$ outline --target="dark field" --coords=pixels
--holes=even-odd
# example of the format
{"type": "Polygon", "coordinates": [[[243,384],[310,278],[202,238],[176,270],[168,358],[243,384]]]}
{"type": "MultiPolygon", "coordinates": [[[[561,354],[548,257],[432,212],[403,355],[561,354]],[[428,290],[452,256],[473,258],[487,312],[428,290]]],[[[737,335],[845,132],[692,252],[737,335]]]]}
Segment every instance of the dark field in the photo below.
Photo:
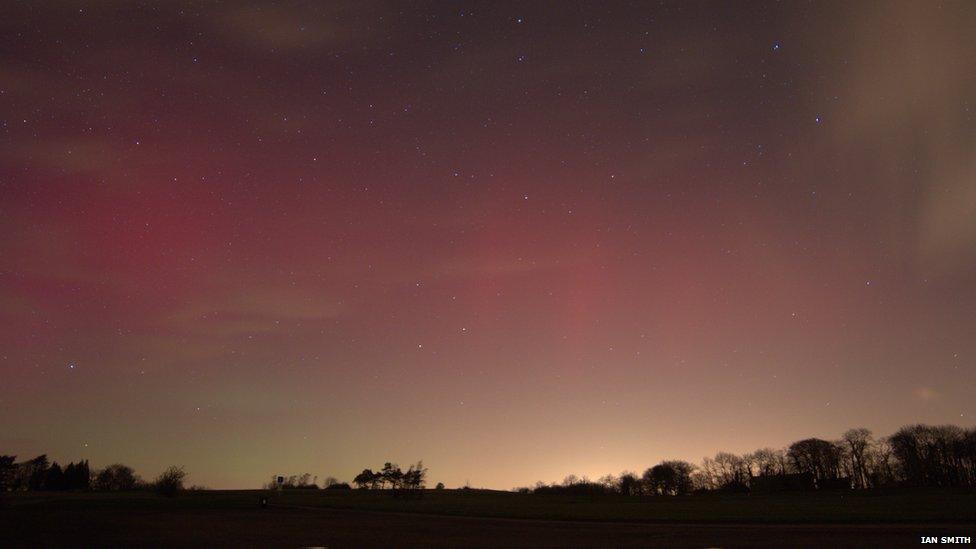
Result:
{"type": "Polygon", "coordinates": [[[680,498],[645,498],[542,496],[482,491],[427,491],[422,499],[395,499],[386,493],[314,491],[271,494],[271,507],[262,510],[257,504],[261,491],[190,492],[170,500],[146,493],[110,494],[7,494],[0,515],[0,547],[75,546],[317,546],[340,547],[389,546],[489,547],[634,546],[730,547],[751,546],[918,546],[920,536],[972,536],[976,533],[976,494],[928,491],[865,494],[839,493],[704,496],[680,498]]]}

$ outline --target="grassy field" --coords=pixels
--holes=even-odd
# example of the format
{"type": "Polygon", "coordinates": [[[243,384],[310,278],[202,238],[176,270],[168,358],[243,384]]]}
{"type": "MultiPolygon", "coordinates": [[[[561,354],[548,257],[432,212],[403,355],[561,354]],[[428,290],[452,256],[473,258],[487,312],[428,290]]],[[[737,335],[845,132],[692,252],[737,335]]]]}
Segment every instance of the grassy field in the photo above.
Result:
{"type": "Polygon", "coordinates": [[[747,494],[724,494],[677,497],[650,497],[537,495],[485,490],[426,490],[420,498],[395,498],[387,492],[374,491],[298,490],[278,492],[241,490],[186,492],[175,498],[164,498],[148,492],[110,493],[22,493],[5,495],[5,505],[10,508],[79,509],[248,509],[256,507],[260,498],[266,495],[271,506],[322,508],[478,517],[586,521],[647,522],[770,523],[881,523],[976,522],[976,492],[920,490],[883,492],[824,492],[753,495],[747,494]]]}
{"type": "Polygon", "coordinates": [[[367,492],[337,493],[333,491],[292,491],[272,495],[272,502],[285,505],[486,517],[562,520],[647,522],[747,522],[814,523],[953,522],[976,520],[976,493],[935,491],[907,491],[880,493],[830,492],[771,494],[763,495],[731,494],[678,497],[650,497],[538,495],[506,492],[449,490],[445,491],[427,491],[422,498],[405,500],[393,498],[386,494],[367,492]]]}
{"type": "Polygon", "coordinates": [[[838,547],[918,545],[920,535],[976,535],[976,493],[925,491],[874,493],[830,493],[755,495],[723,495],[664,498],[541,496],[489,491],[427,491],[418,499],[393,498],[389,493],[350,491],[295,491],[271,493],[254,490],[187,492],[171,499],[149,493],[31,493],[5,494],[0,512],[0,547],[123,546],[312,546],[347,547],[382,546],[490,547],[745,546],[831,546],[838,547]],[[260,496],[268,495],[270,507],[260,508],[260,496]]]}

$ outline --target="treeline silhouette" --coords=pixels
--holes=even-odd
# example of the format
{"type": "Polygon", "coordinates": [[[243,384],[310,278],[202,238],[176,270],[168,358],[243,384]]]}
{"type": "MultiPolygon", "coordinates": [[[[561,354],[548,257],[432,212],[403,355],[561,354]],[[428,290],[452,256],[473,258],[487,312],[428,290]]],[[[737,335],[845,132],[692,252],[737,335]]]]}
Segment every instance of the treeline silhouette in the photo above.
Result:
{"type": "Polygon", "coordinates": [[[13,490],[88,490],[91,486],[91,471],[87,461],[72,462],[62,468],[57,462],[49,463],[47,456],[43,455],[21,463],[16,463],[16,456],[2,455],[0,459],[0,490],[4,491],[13,490]]]}
{"type": "MultiPolygon", "coordinates": [[[[282,482],[277,482],[279,477],[273,476],[270,482],[263,485],[263,489],[282,489],[291,490],[295,489],[300,490],[316,490],[320,488],[317,475],[313,480],[312,474],[306,473],[299,475],[292,475],[284,477],[280,477],[282,482]]],[[[328,476],[322,484],[321,489],[340,490],[351,490],[352,488],[348,483],[339,481],[337,478],[328,476]]]]}
{"type": "Polygon", "coordinates": [[[185,471],[180,467],[171,466],[149,483],[137,476],[131,467],[121,464],[113,464],[99,470],[92,470],[87,460],[70,463],[63,467],[56,462],[51,463],[45,454],[23,462],[16,462],[16,456],[8,455],[0,455],[0,492],[9,491],[109,491],[154,490],[163,495],[171,496],[182,490],[186,475],[185,471]]]}
{"type": "MultiPolygon", "coordinates": [[[[617,476],[607,475],[595,481],[569,474],[561,484],[538,483],[533,487],[515,488],[520,492],[542,494],[555,493],[645,495],[678,495],[709,492],[764,492],[794,490],[861,489],[903,486],[922,487],[976,487],[976,429],[949,425],[933,426],[918,424],[903,427],[888,437],[875,438],[870,430],[864,428],[850,429],[837,440],[810,438],[798,441],[782,449],[764,448],[742,455],[725,452],[704,458],[698,466],[682,460],[666,460],[640,473],[624,472],[617,476]]],[[[105,491],[154,490],[163,495],[173,495],[184,489],[185,471],[180,467],[170,467],[150,482],[142,480],[131,467],[117,463],[94,471],[85,459],[62,466],[43,455],[20,463],[12,455],[0,455],[0,491],[105,491]]],[[[420,491],[426,486],[427,470],[420,461],[404,470],[389,461],[379,470],[365,469],[351,481],[360,489],[391,490],[395,493],[420,491]]],[[[319,489],[317,479],[306,473],[283,478],[273,477],[265,489],[319,489]]],[[[350,484],[327,476],[322,489],[351,489],[350,484]]]]}
{"type": "MultiPolygon", "coordinates": [[[[428,470],[423,465],[423,461],[419,461],[415,464],[411,464],[405,472],[400,466],[391,462],[386,462],[382,469],[375,472],[370,469],[365,469],[354,478],[353,482],[358,488],[380,490],[386,489],[395,491],[414,490],[422,490],[425,485],[428,470]]],[[[297,489],[319,489],[317,478],[308,473],[298,475],[292,475],[285,477],[273,476],[271,480],[262,487],[265,489],[284,489],[288,490],[297,489]]],[[[321,489],[351,489],[350,485],[331,476],[326,478],[322,485],[321,489]]],[[[443,488],[443,484],[439,484],[439,488],[443,488]]]]}
{"type": "Polygon", "coordinates": [[[402,471],[398,465],[387,462],[381,470],[374,472],[370,469],[365,469],[354,478],[352,482],[362,489],[383,489],[387,488],[397,490],[403,489],[410,490],[422,489],[426,480],[427,470],[423,465],[422,460],[409,466],[407,471],[402,471]]]}
{"type": "Polygon", "coordinates": [[[518,492],[542,494],[567,493],[571,494],[676,495],[712,492],[765,492],[794,490],[863,489],[902,486],[925,487],[976,487],[976,428],[964,429],[954,425],[932,426],[919,424],[903,427],[889,437],[874,438],[870,430],[863,428],[850,429],[838,440],[811,438],[798,441],[783,449],[764,448],[742,455],[720,452],[696,465],[680,460],[667,460],[645,470],[642,475],[625,471],[618,476],[607,475],[595,481],[569,474],[561,484],[538,483],[533,487],[515,488],[518,492]]]}

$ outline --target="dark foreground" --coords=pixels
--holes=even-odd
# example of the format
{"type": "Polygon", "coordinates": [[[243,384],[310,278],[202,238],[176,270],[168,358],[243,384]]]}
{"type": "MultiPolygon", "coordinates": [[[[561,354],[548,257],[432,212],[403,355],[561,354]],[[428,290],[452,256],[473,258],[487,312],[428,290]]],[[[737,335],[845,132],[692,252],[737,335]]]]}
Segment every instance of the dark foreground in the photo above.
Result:
{"type": "Polygon", "coordinates": [[[919,545],[920,536],[973,535],[971,527],[942,525],[755,525],[598,523],[511,519],[493,519],[400,514],[328,509],[299,509],[275,508],[266,510],[120,511],[110,513],[61,511],[47,517],[43,524],[13,516],[4,518],[0,547],[53,547],[76,546],[94,547],[149,546],[164,547],[185,546],[208,547],[224,546],[249,547],[526,547],[799,547],[886,547],[919,545]]]}
{"type": "Polygon", "coordinates": [[[127,547],[212,547],[219,546],[258,547],[701,547],[895,547],[920,545],[921,536],[975,536],[976,526],[973,522],[787,524],[691,522],[618,522],[451,516],[300,505],[281,500],[265,510],[256,505],[256,498],[200,498],[175,505],[164,501],[157,505],[143,499],[126,501],[96,495],[70,500],[23,500],[0,510],[0,547],[127,547]]]}

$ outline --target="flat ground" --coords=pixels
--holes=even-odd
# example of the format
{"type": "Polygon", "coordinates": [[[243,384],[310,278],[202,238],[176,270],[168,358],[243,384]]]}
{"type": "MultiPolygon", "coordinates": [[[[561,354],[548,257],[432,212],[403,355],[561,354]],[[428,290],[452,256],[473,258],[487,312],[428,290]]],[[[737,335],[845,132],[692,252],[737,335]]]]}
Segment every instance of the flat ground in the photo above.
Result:
{"type": "Polygon", "coordinates": [[[976,494],[935,492],[860,494],[807,494],[702,496],[683,498],[599,498],[521,495],[502,492],[427,491],[422,499],[394,499],[389,494],[318,492],[272,494],[267,510],[257,506],[261,491],[191,492],[169,500],[145,493],[115,494],[8,494],[0,516],[0,547],[77,546],[214,546],[441,547],[610,547],[631,546],[704,547],[807,546],[811,547],[918,546],[921,536],[976,536],[976,494]]]}

